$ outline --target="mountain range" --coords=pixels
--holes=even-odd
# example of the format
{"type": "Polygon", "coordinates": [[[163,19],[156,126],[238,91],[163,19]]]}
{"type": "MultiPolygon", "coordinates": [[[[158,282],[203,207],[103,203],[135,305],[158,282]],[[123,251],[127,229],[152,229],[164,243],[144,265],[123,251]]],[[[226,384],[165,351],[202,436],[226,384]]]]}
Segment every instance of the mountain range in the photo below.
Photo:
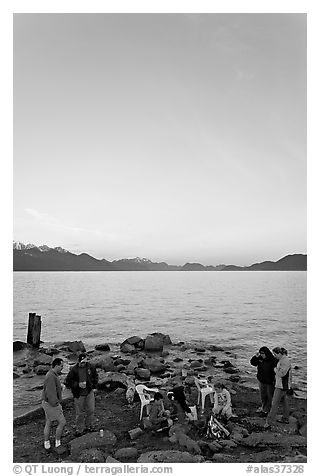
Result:
{"type": "Polygon", "coordinates": [[[307,254],[296,254],[288,255],[275,262],[271,261],[266,261],[245,267],[230,265],[205,266],[199,263],[187,263],[182,266],[168,264],[164,262],[153,262],[145,258],[124,259],[109,261],[105,259],[100,260],[93,257],[86,253],[78,255],[72,253],[60,247],[51,248],[47,245],[37,246],[30,244],[26,245],[22,243],[13,241],[13,271],[269,271],[282,271],[303,271],[307,270],[307,254]]]}

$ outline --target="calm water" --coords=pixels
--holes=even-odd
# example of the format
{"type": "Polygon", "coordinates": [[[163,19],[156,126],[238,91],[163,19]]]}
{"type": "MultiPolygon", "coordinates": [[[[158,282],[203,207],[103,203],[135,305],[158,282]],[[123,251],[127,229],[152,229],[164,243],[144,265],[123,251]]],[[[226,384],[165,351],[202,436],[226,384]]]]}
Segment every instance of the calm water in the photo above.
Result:
{"type": "Polygon", "coordinates": [[[183,272],[14,272],[14,339],[26,340],[28,313],[35,312],[42,316],[42,341],[82,340],[88,346],[103,342],[120,342],[132,335],[144,337],[150,332],[162,332],[170,335],[173,341],[199,342],[220,345],[235,352],[243,368],[255,372],[247,361],[261,345],[273,346],[279,345],[287,348],[293,365],[298,365],[294,379],[299,388],[306,388],[307,294],[307,272],[183,272]]]}

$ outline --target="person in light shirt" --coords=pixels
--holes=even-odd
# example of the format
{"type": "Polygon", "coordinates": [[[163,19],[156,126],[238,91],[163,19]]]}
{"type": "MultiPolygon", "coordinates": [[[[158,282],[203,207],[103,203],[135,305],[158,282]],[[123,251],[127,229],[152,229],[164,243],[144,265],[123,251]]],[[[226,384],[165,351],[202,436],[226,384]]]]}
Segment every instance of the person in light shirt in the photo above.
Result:
{"type": "Polygon", "coordinates": [[[272,401],[271,409],[267,416],[265,425],[263,426],[266,428],[270,428],[275,421],[278,410],[279,405],[282,399],[283,401],[283,416],[280,421],[283,423],[289,423],[289,407],[287,398],[287,394],[291,386],[291,365],[290,361],[287,356],[287,350],[282,347],[275,347],[273,350],[273,355],[278,359],[278,363],[275,369],[275,389],[272,401]]]}
{"type": "Polygon", "coordinates": [[[215,385],[214,402],[214,406],[212,411],[215,416],[220,416],[224,417],[228,419],[234,416],[232,412],[232,407],[231,396],[229,392],[222,383],[217,382],[215,385]]]}

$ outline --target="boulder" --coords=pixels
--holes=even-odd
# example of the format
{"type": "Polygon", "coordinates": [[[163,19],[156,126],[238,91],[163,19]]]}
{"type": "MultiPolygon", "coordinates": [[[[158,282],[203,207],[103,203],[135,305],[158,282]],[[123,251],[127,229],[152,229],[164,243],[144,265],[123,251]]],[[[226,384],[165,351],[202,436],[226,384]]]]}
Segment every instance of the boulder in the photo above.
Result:
{"type": "Polygon", "coordinates": [[[35,371],[36,375],[44,375],[49,371],[50,367],[47,365],[39,365],[34,368],[34,373],[35,371]]]}
{"type": "Polygon", "coordinates": [[[120,350],[124,353],[128,353],[131,354],[136,352],[136,348],[132,345],[125,342],[126,343],[121,344],[120,350]]]}
{"type": "Polygon", "coordinates": [[[13,351],[19,351],[24,349],[29,346],[28,345],[28,344],[24,342],[17,340],[18,341],[13,341],[13,351]]]}
{"type": "Polygon", "coordinates": [[[68,350],[74,354],[85,352],[86,352],[85,346],[84,345],[82,341],[67,341],[62,343],[62,346],[67,347],[68,350]]]}
{"type": "Polygon", "coordinates": [[[109,344],[105,343],[101,344],[97,344],[95,347],[95,350],[100,351],[110,351],[110,348],[109,344]]]}
{"type": "Polygon", "coordinates": [[[106,356],[97,356],[91,359],[90,362],[92,364],[97,368],[99,368],[104,370],[108,372],[114,372],[116,369],[114,363],[114,362],[111,356],[108,356],[104,355],[106,356]]]}
{"type": "Polygon", "coordinates": [[[149,335],[160,338],[165,346],[168,345],[172,345],[172,342],[170,336],[159,332],[154,332],[156,333],[152,333],[149,335]]]}
{"type": "Polygon", "coordinates": [[[116,451],[115,456],[114,454],[115,458],[121,462],[125,462],[135,460],[138,456],[138,451],[136,448],[132,447],[125,447],[127,448],[122,448],[116,451]]]}
{"type": "Polygon", "coordinates": [[[94,448],[83,450],[77,458],[78,461],[82,463],[103,463],[105,462],[105,458],[104,454],[100,449],[94,448]]]}
{"type": "Polygon", "coordinates": [[[144,347],[144,339],[138,336],[132,336],[120,344],[120,351],[124,353],[132,353],[143,349],[144,347]]]}
{"type": "Polygon", "coordinates": [[[159,463],[165,463],[169,464],[174,463],[193,463],[197,461],[192,455],[187,452],[183,452],[174,450],[166,450],[164,451],[152,451],[144,453],[138,458],[138,463],[150,463],[154,464],[159,463]]]}
{"type": "Polygon", "coordinates": [[[149,379],[151,374],[151,371],[149,369],[141,368],[136,368],[135,371],[136,376],[142,379],[149,379]]]}
{"type": "Polygon", "coordinates": [[[162,338],[156,335],[148,335],[145,340],[144,350],[150,352],[159,351],[157,352],[162,352],[163,350],[163,342],[162,338]]]}
{"type": "Polygon", "coordinates": [[[113,384],[117,383],[119,386],[123,386],[126,390],[126,398],[128,403],[132,403],[134,398],[135,390],[135,384],[133,379],[122,373],[109,372],[103,376],[99,381],[98,386],[100,388],[104,388],[109,385],[113,383],[113,384]]]}
{"type": "Polygon", "coordinates": [[[166,366],[160,359],[154,358],[147,358],[143,360],[142,364],[143,368],[149,369],[151,372],[152,373],[160,373],[165,371],[166,370],[166,366]]]}
{"type": "Polygon", "coordinates": [[[104,435],[101,437],[99,432],[88,433],[80,437],[74,439],[70,441],[70,454],[72,458],[78,457],[81,455],[82,451],[94,448],[109,451],[113,448],[117,440],[116,436],[111,432],[107,430],[104,430],[104,435]]]}

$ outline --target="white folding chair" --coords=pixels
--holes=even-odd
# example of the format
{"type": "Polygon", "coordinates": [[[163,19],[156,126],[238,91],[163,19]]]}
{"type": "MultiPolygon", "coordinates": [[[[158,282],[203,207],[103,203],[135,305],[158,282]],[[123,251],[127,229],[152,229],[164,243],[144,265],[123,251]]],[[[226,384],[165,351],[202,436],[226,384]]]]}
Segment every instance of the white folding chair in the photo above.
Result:
{"type": "Polygon", "coordinates": [[[139,384],[136,386],[136,390],[139,396],[141,403],[140,420],[142,419],[143,413],[143,409],[146,405],[146,410],[148,416],[149,414],[149,406],[150,402],[154,400],[153,396],[149,393],[147,392],[152,392],[154,393],[158,391],[158,389],[151,389],[142,384],[139,384]]]}
{"type": "Polygon", "coordinates": [[[197,388],[198,392],[198,400],[197,404],[199,405],[201,398],[201,406],[202,410],[204,410],[205,402],[205,398],[209,395],[210,400],[213,405],[213,401],[214,403],[213,395],[215,391],[214,389],[214,385],[213,384],[209,384],[207,380],[205,379],[199,379],[195,377],[194,380],[195,380],[195,384],[197,388]]]}

